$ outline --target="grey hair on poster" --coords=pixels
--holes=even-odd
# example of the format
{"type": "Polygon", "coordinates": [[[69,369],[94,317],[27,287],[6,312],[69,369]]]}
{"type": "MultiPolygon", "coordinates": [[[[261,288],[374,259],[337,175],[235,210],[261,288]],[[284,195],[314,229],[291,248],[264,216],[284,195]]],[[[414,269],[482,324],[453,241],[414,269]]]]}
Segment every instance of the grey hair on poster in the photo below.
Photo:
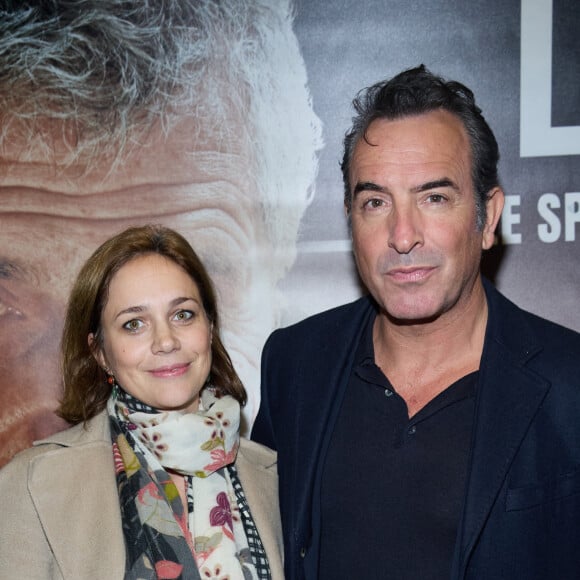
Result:
{"type": "Polygon", "coordinates": [[[316,152],[322,147],[321,124],[311,105],[304,62],[292,28],[293,12],[289,0],[144,0],[136,3],[123,0],[6,0],[0,10],[0,148],[6,151],[15,132],[51,157],[55,126],[61,135],[68,164],[110,158],[112,168],[123,159],[123,154],[140,145],[154,125],[166,133],[186,115],[196,117],[199,135],[192,135],[192,142],[210,134],[218,152],[228,140],[245,141],[253,153],[255,166],[248,169],[256,176],[264,215],[273,245],[292,253],[279,265],[282,271],[294,260],[295,240],[301,218],[312,197],[317,168],[316,152]],[[234,118],[247,120],[243,130],[227,120],[234,118]]]}

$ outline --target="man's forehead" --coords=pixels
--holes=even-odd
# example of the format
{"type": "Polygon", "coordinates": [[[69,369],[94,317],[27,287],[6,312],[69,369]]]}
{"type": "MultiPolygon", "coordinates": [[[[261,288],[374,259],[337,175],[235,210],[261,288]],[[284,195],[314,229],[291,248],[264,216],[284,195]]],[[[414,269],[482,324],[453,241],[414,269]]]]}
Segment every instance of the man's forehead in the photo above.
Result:
{"type": "Polygon", "coordinates": [[[382,133],[387,134],[394,132],[398,135],[403,135],[406,133],[415,133],[428,127],[432,129],[444,129],[449,131],[458,132],[467,138],[467,133],[465,129],[464,122],[455,114],[445,109],[440,108],[424,112],[392,118],[376,118],[369,123],[362,138],[357,141],[357,145],[362,142],[369,144],[373,142],[373,135],[376,136],[382,133]]]}
{"type": "Polygon", "coordinates": [[[357,141],[354,147],[352,157],[352,166],[355,167],[368,163],[392,160],[396,162],[423,158],[437,160],[460,153],[470,155],[470,142],[462,121],[454,115],[442,110],[438,110],[418,115],[402,117],[395,119],[376,119],[370,123],[366,131],[357,141]]]}

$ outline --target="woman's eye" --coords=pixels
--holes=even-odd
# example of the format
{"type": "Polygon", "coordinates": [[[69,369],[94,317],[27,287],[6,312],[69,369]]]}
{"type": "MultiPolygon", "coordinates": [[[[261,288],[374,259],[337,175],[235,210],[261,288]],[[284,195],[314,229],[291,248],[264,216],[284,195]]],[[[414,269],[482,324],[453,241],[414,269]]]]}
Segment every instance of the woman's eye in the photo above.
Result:
{"type": "Polygon", "coordinates": [[[194,314],[192,311],[188,310],[181,310],[176,313],[174,318],[179,321],[185,321],[190,319],[193,318],[194,314]]]}
{"type": "Polygon", "coordinates": [[[137,319],[133,319],[128,321],[122,327],[130,331],[134,331],[138,330],[143,326],[143,322],[141,320],[137,319]]]}

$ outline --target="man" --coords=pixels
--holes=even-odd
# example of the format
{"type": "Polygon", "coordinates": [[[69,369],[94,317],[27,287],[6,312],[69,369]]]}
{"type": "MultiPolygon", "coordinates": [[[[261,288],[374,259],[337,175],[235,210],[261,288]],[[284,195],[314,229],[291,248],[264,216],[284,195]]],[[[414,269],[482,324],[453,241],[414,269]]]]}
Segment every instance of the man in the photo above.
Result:
{"type": "Polygon", "coordinates": [[[498,145],[467,87],[433,75],[421,65],[366,90],[355,102],[357,115],[345,140],[343,167],[346,212],[350,221],[356,265],[370,296],[273,333],[264,349],[262,363],[262,403],[252,436],[278,450],[281,510],[285,537],[286,573],[289,579],[309,578],[535,580],[578,578],[580,567],[580,335],[518,309],[482,278],[479,269],[481,252],[491,247],[505,198],[497,177],[498,145]]]}
{"type": "Polygon", "coordinates": [[[102,241],[129,225],[147,222],[162,223],[183,232],[203,259],[217,287],[225,342],[251,398],[245,412],[250,423],[257,407],[259,350],[270,331],[278,324],[279,299],[275,287],[295,259],[298,224],[310,200],[316,172],[316,151],[320,146],[320,122],[312,111],[303,60],[292,27],[291,8],[288,1],[238,0],[190,2],[159,0],[138,3],[115,0],[54,2],[5,2],[0,12],[0,370],[0,466],[22,448],[64,426],[54,414],[60,390],[58,351],[63,313],[70,286],[81,264],[102,241]]]}

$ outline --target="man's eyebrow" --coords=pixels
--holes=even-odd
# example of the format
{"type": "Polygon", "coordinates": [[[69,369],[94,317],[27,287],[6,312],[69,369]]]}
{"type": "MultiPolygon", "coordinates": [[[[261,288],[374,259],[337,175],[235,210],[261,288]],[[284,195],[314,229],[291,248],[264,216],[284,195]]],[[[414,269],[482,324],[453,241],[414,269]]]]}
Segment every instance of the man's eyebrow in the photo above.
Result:
{"type": "Polygon", "coordinates": [[[353,190],[353,197],[357,197],[355,196],[362,191],[372,191],[380,193],[386,193],[387,189],[373,182],[366,181],[364,182],[358,182],[355,186],[353,190]]]}
{"type": "MultiPolygon", "coordinates": [[[[421,184],[411,189],[411,193],[419,193],[435,189],[449,187],[455,190],[459,189],[455,182],[448,178],[442,178],[421,184]]],[[[368,191],[380,193],[387,193],[388,189],[373,182],[367,181],[359,182],[355,185],[353,192],[353,198],[362,191],[368,191]]]]}
{"type": "Polygon", "coordinates": [[[440,179],[424,183],[411,189],[411,193],[419,193],[430,190],[435,189],[449,187],[455,190],[459,189],[457,185],[451,179],[447,178],[442,178],[440,179]]]}

